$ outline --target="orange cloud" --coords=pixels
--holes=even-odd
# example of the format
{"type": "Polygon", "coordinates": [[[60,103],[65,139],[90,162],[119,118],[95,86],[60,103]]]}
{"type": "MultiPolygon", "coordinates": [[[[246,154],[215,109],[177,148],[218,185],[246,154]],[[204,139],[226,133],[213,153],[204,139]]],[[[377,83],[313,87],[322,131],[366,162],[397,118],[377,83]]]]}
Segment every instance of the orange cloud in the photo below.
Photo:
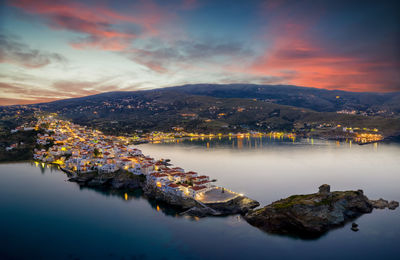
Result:
{"type": "Polygon", "coordinates": [[[347,46],[336,46],[324,45],[319,40],[317,35],[312,35],[311,30],[317,19],[315,18],[307,18],[295,20],[285,17],[273,25],[266,37],[271,45],[244,71],[252,75],[277,77],[282,80],[279,83],[329,89],[338,89],[350,91],[398,91],[399,84],[398,77],[398,72],[399,65],[394,61],[384,61],[366,53],[360,53],[354,54],[350,52],[345,52],[347,46]]]}

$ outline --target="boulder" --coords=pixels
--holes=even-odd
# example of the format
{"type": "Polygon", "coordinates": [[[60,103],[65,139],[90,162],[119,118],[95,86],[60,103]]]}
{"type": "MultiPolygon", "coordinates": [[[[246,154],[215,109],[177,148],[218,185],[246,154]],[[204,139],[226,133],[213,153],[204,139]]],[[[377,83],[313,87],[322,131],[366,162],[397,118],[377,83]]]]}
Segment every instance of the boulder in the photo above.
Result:
{"type": "Polygon", "coordinates": [[[359,231],[359,228],[357,227],[353,227],[352,225],[351,230],[355,232],[359,231]]]}
{"type": "Polygon", "coordinates": [[[387,205],[389,204],[388,201],[381,198],[377,200],[370,200],[370,202],[374,208],[380,209],[384,209],[389,206],[387,205]]]}
{"type": "Polygon", "coordinates": [[[397,208],[398,206],[399,208],[399,202],[395,201],[390,201],[388,204],[388,209],[393,210],[397,208]]]}

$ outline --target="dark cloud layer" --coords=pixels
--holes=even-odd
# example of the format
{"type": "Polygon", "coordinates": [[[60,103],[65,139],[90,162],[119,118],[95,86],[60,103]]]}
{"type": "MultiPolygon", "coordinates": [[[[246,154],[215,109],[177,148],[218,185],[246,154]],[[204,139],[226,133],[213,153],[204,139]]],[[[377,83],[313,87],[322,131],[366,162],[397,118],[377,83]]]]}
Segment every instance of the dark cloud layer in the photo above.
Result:
{"type": "Polygon", "coordinates": [[[204,62],[214,63],[223,63],[227,61],[234,61],[238,59],[244,59],[253,55],[254,55],[253,51],[240,42],[227,41],[211,40],[204,41],[186,40],[187,41],[180,40],[166,46],[160,45],[148,45],[143,48],[135,48],[123,53],[125,55],[130,59],[149,68],[150,69],[160,73],[167,73],[169,68],[173,68],[174,66],[185,67],[204,62]]]}

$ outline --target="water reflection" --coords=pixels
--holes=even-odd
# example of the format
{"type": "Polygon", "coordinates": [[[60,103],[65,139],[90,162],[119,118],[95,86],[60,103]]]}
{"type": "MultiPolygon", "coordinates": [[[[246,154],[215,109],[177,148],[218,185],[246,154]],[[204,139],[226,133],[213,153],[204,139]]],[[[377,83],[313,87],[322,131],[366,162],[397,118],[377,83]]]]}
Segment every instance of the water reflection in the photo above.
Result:
{"type": "MultiPolygon", "coordinates": [[[[278,138],[270,137],[239,137],[229,136],[212,138],[186,138],[170,142],[155,144],[147,144],[139,146],[143,152],[156,158],[170,158],[175,166],[179,166],[187,170],[193,170],[217,179],[220,185],[238,192],[242,192],[264,205],[291,195],[313,193],[320,184],[327,183],[331,184],[334,190],[363,189],[372,200],[381,197],[396,200],[400,199],[397,184],[400,178],[395,173],[399,166],[399,161],[394,159],[400,152],[399,146],[375,143],[367,145],[355,145],[350,139],[339,142],[326,140],[278,138]]],[[[169,205],[165,203],[147,198],[141,191],[118,191],[95,188],[81,187],[82,190],[93,190],[105,196],[114,196],[128,203],[133,200],[146,201],[155,213],[174,218],[179,217],[183,210],[169,205]]],[[[41,172],[56,171],[63,174],[57,167],[33,162],[32,164],[40,168],[41,172]]]]}
{"type": "MultiPolygon", "coordinates": [[[[102,195],[106,197],[116,197],[128,203],[131,200],[143,200],[147,201],[153,210],[159,213],[162,213],[167,216],[172,217],[183,217],[179,214],[185,211],[182,208],[165,203],[165,202],[153,199],[147,197],[140,188],[136,189],[124,189],[120,190],[112,189],[105,187],[89,187],[80,185],[76,183],[70,183],[78,186],[80,190],[91,190],[102,195]]],[[[47,171],[51,172],[55,172],[66,175],[63,171],[60,170],[58,166],[35,161],[31,161],[29,165],[39,168],[41,173],[43,174],[47,171]]],[[[198,217],[189,217],[189,219],[198,220],[198,217]]]]}
{"type": "Polygon", "coordinates": [[[46,171],[50,171],[51,172],[60,170],[60,169],[58,165],[49,164],[42,162],[34,161],[30,161],[30,165],[40,169],[40,172],[44,175],[46,171]]]}
{"type": "MultiPolygon", "coordinates": [[[[188,219],[194,221],[198,221],[201,219],[195,216],[181,215],[185,210],[180,207],[171,205],[162,201],[161,201],[147,197],[140,188],[136,189],[124,189],[118,190],[105,187],[91,187],[79,185],[78,183],[69,183],[72,185],[77,185],[81,191],[87,191],[85,190],[93,191],[106,197],[115,197],[127,203],[131,201],[137,201],[142,200],[147,202],[155,212],[164,214],[164,216],[176,218],[183,218],[188,219]]],[[[316,240],[326,235],[329,231],[325,233],[316,235],[305,234],[299,233],[295,234],[291,233],[285,234],[277,234],[272,232],[262,231],[268,234],[280,237],[286,237],[294,239],[316,240]]],[[[60,170],[59,166],[55,165],[32,161],[29,165],[39,168],[41,173],[43,174],[48,171],[51,173],[63,174],[67,174],[60,170]]],[[[235,222],[240,222],[244,221],[240,215],[235,215],[235,222]]],[[[222,217],[224,218],[229,216],[218,216],[218,218],[222,217]]],[[[341,228],[342,227],[338,227],[334,229],[341,228]]]]}
{"type": "MultiPolygon", "coordinates": [[[[296,145],[297,146],[333,146],[347,148],[352,148],[353,144],[352,140],[346,139],[342,141],[333,141],[310,138],[300,138],[285,136],[281,136],[277,137],[272,135],[262,136],[242,136],[229,136],[207,137],[209,138],[201,137],[180,138],[163,140],[152,144],[159,145],[177,145],[177,144],[185,146],[191,145],[196,146],[202,146],[207,149],[216,148],[231,148],[239,150],[256,150],[277,145],[282,146],[296,145]]],[[[371,145],[376,152],[380,144],[376,142],[371,145]]]]}
{"type": "MultiPolygon", "coordinates": [[[[239,216],[187,220],[176,215],[169,206],[160,202],[147,200],[140,191],[126,191],[114,192],[89,188],[78,188],[77,184],[66,182],[67,176],[55,168],[37,165],[33,161],[31,167],[28,163],[1,165],[1,206],[2,256],[15,255],[15,259],[61,259],[75,259],[102,259],[111,252],[115,258],[119,259],[142,255],[148,259],[181,259],[185,256],[202,259],[264,259],[266,254],[271,259],[315,259],[322,255],[328,259],[397,259],[400,230],[398,223],[400,211],[379,210],[356,219],[360,227],[360,232],[353,232],[348,225],[330,232],[316,240],[308,241],[294,237],[271,235],[251,226],[239,216]],[[73,251],[73,257],[68,256],[73,251]]],[[[333,190],[363,189],[366,195],[372,199],[381,197],[400,201],[399,187],[400,146],[383,144],[358,145],[344,140],[338,148],[335,142],[319,140],[292,140],[268,143],[269,137],[256,138],[257,142],[252,141],[251,149],[247,143],[248,138],[243,138],[243,149],[237,149],[237,137],[221,137],[221,143],[216,143],[207,137],[204,141],[210,142],[210,148],[206,150],[206,143],[152,144],[139,145],[139,149],[155,158],[170,158],[174,165],[208,175],[218,180],[220,185],[245,194],[265,205],[293,194],[305,194],[315,192],[319,184],[330,183],[333,190]]]]}

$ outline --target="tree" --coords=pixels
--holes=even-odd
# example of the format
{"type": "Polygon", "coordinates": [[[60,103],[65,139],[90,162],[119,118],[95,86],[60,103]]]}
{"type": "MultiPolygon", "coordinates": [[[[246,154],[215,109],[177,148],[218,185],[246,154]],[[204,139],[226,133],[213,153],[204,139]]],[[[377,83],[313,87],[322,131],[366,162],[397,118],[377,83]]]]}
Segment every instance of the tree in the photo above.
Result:
{"type": "Polygon", "coordinates": [[[95,157],[99,157],[101,154],[101,153],[98,148],[95,148],[93,152],[95,157]]]}

